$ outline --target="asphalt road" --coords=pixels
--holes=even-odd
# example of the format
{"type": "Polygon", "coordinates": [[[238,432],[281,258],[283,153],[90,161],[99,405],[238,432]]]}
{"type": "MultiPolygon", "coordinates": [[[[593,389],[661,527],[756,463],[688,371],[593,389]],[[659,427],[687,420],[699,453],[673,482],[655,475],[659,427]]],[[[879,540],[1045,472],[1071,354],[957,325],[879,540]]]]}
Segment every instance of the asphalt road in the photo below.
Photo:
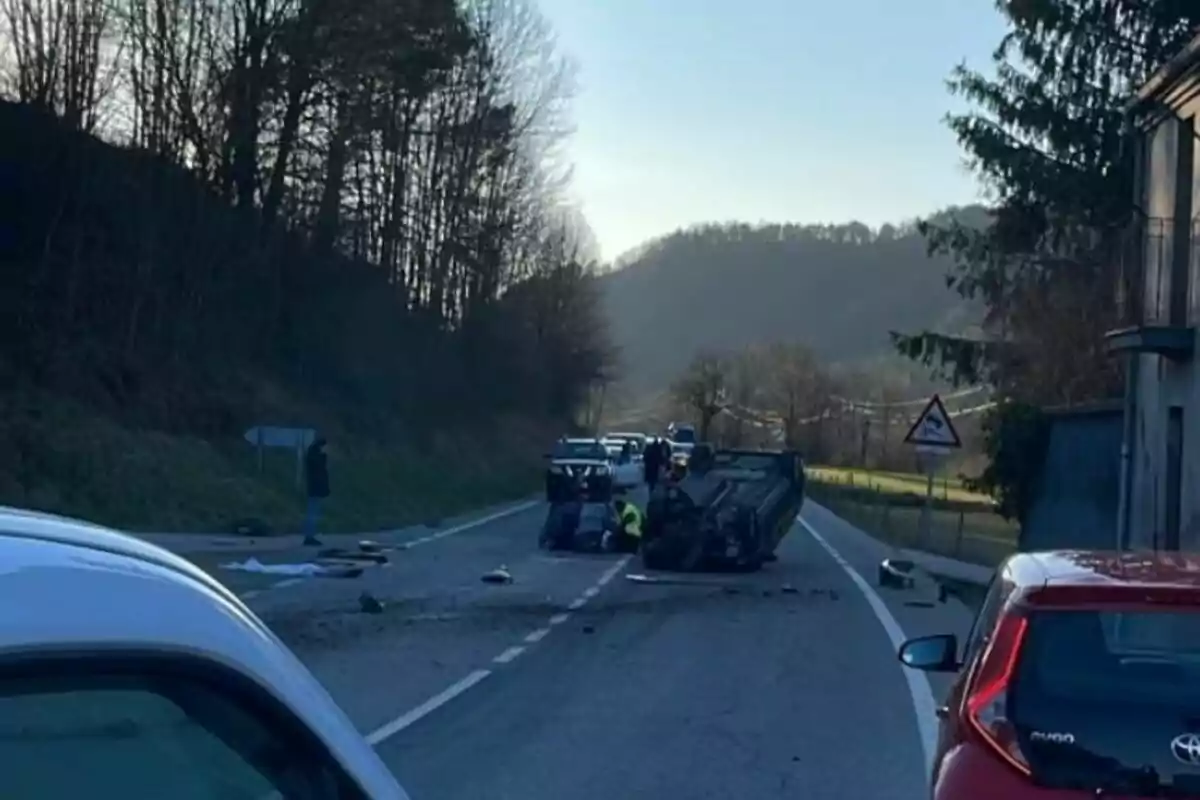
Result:
{"type": "MultiPolygon", "coordinates": [[[[886,549],[811,503],[780,550],[780,560],[757,575],[689,576],[685,583],[643,584],[626,579],[641,566],[616,557],[552,556],[535,550],[544,507],[533,507],[446,535],[394,553],[391,563],[354,581],[314,579],[254,594],[249,602],[301,656],[374,744],[415,800],[591,800],[625,798],[912,798],[923,797],[933,730],[933,699],[945,689],[899,667],[893,648],[902,637],[930,632],[964,632],[971,617],[956,601],[934,605],[925,591],[878,594],[868,586],[886,549]],[[383,614],[360,613],[357,598],[365,588],[385,603],[383,614]],[[511,585],[485,585],[480,575],[503,564],[514,576],[511,585]]],[[[429,534],[398,534],[411,542],[429,534]]]]}

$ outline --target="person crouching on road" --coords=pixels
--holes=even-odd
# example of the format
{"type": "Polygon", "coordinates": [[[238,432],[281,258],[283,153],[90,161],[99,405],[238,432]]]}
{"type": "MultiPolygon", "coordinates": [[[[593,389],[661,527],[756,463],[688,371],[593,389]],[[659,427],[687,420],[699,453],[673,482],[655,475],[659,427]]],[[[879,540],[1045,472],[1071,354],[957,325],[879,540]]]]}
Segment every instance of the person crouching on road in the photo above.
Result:
{"type": "Polygon", "coordinates": [[[605,550],[614,550],[622,552],[637,552],[642,538],[643,518],[642,511],[633,503],[622,499],[615,501],[614,505],[617,512],[619,527],[614,539],[611,533],[606,537],[606,545],[605,550]]]}

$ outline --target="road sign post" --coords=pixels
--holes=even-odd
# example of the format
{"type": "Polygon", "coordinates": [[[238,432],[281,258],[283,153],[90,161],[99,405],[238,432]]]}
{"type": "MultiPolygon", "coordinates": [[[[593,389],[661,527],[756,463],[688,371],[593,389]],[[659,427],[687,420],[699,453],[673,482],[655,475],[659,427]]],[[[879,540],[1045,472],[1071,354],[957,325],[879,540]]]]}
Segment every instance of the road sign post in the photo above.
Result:
{"type": "Polygon", "coordinates": [[[918,545],[928,545],[932,537],[932,509],[936,471],[944,457],[962,446],[961,440],[939,395],[934,394],[914,423],[904,439],[904,443],[914,446],[918,454],[922,469],[926,476],[926,494],[919,524],[918,545]]]}
{"type": "Polygon", "coordinates": [[[265,448],[286,448],[294,450],[296,458],[296,472],[295,479],[298,490],[303,490],[304,482],[304,457],[305,451],[315,438],[316,431],[309,428],[291,428],[272,426],[257,426],[246,431],[243,438],[256,447],[260,474],[264,470],[265,448]]]}

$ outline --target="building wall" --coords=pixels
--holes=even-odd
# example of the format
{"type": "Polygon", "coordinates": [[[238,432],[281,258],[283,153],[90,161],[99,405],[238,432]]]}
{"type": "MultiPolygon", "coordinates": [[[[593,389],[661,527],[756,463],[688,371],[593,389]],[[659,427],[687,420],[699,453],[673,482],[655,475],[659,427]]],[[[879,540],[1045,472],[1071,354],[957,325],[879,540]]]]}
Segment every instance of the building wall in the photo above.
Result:
{"type": "MultiPolygon", "coordinates": [[[[1134,547],[1162,547],[1166,545],[1167,511],[1172,498],[1168,496],[1168,423],[1171,406],[1182,407],[1183,431],[1179,495],[1179,543],[1182,549],[1200,550],[1200,372],[1191,361],[1178,363],[1154,354],[1142,354],[1139,358],[1139,375],[1136,394],[1135,435],[1131,466],[1133,470],[1130,503],[1130,544],[1134,547]]],[[[1145,192],[1141,205],[1146,215],[1155,220],[1170,220],[1176,216],[1176,186],[1192,195],[1193,220],[1200,207],[1200,158],[1195,158],[1191,175],[1180,175],[1180,136],[1195,136],[1192,116],[1200,113],[1200,97],[1165,118],[1145,134],[1145,192]]],[[[1200,320],[1200,292],[1200,267],[1189,235],[1182,242],[1167,234],[1161,243],[1146,239],[1144,255],[1144,310],[1147,323],[1168,323],[1171,293],[1183,291],[1188,297],[1187,323],[1195,327],[1200,320]],[[1188,285],[1171,287],[1171,265],[1175,248],[1181,246],[1189,252],[1188,285]]]]}

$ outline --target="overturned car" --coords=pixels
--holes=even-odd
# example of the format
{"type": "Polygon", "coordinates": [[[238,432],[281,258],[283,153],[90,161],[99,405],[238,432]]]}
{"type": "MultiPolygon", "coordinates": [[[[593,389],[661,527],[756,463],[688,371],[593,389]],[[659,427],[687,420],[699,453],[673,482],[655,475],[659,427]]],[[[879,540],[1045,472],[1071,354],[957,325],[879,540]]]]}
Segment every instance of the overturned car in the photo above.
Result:
{"type": "Polygon", "coordinates": [[[698,445],[690,458],[688,474],[676,482],[656,488],[647,507],[641,555],[646,569],[691,571],[710,566],[725,566],[750,571],[772,559],[779,543],[791,528],[804,500],[804,464],[799,454],[793,451],[713,450],[709,445],[698,445]]]}

